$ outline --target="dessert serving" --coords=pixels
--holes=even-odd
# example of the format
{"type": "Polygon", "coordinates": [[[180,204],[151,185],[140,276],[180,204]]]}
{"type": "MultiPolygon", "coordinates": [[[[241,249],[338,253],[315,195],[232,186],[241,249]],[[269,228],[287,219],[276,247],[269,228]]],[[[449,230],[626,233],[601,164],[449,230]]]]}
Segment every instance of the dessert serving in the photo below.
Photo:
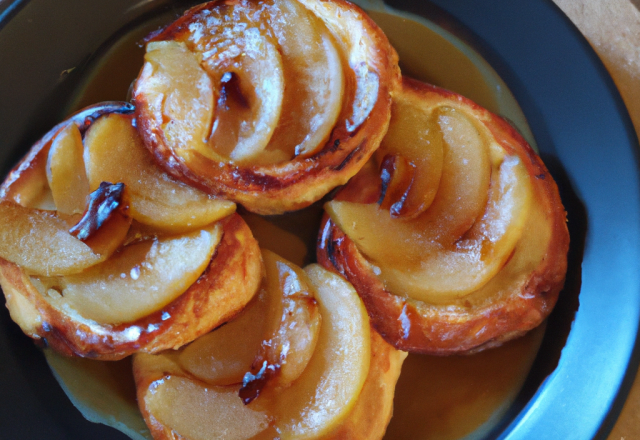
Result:
{"type": "Polygon", "coordinates": [[[259,214],[277,214],[302,208],[321,198],[331,189],[347,182],[367,160],[377,147],[388,125],[391,94],[399,83],[397,55],[379,28],[358,8],[345,1],[307,1],[281,0],[254,2],[238,0],[210,2],[191,9],[183,17],[148,39],[144,65],[133,91],[140,132],[160,164],[171,174],[213,194],[222,195],[259,214]]]}
{"type": "Polygon", "coordinates": [[[194,439],[225,438],[247,439],[254,438],[380,438],[391,416],[393,391],[405,353],[395,350],[374,332],[370,332],[369,319],[360,299],[348,282],[316,265],[309,266],[304,270],[268,251],[263,251],[266,274],[260,293],[238,318],[220,329],[202,337],[179,351],[154,355],[136,354],[134,365],[139,405],[155,439],[185,438],[194,439]]]}
{"type": "Polygon", "coordinates": [[[385,339],[399,349],[434,354],[447,354],[475,351],[500,344],[536,327],[550,312],[564,283],[569,240],[565,214],[555,183],[538,157],[519,134],[505,121],[459,95],[405,78],[402,91],[394,99],[391,125],[373,162],[363,169],[326,207],[328,213],[319,236],[318,259],[324,265],[343,274],[355,287],[364,300],[375,327],[385,339]]]}
{"type": "Polygon", "coordinates": [[[57,126],[38,142],[12,172],[2,186],[1,216],[0,279],[10,313],[26,334],[63,353],[101,359],[118,359],[138,351],[154,352],[169,348],[176,348],[211,330],[239,312],[255,293],[261,276],[261,261],[257,245],[244,221],[235,213],[234,203],[213,198],[168,177],[154,164],[132,124],[132,106],[124,103],[107,103],[86,109],[57,126]],[[115,176],[117,184],[106,183],[115,176]]]}
{"type": "MultiPolygon", "coordinates": [[[[53,128],[33,146],[0,187],[0,281],[11,317],[30,338],[64,356],[116,361],[131,355],[139,412],[153,439],[254,439],[383,438],[392,415],[394,393],[404,359],[419,354],[470,354],[504,344],[541,324],[552,309],[564,282],[569,236],[557,187],[541,160],[508,122],[460,95],[400,75],[397,53],[377,25],[359,8],[344,0],[215,0],[189,9],[180,18],[145,37],[142,67],[130,88],[132,102],[107,102],[87,107],[53,128]]],[[[543,329],[514,353],[526,353],[511,383],[520,388],[542,337],[543,329]]]]}

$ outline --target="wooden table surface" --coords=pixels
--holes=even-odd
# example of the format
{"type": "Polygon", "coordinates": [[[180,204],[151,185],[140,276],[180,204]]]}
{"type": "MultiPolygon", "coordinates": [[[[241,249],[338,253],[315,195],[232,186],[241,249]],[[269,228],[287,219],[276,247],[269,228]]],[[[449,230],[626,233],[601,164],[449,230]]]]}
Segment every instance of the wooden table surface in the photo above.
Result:
{"type": "MultiPolygon", "coordinates": [[[[572,21],[587,39],[598,54],[611,75],[620,92],[628,110],[637,133],[640,135],[640,0],[553,0],[572,21]]],[[[608,440],[640,440],[640,373],[634,381],[630,394],[608,440]]]]}

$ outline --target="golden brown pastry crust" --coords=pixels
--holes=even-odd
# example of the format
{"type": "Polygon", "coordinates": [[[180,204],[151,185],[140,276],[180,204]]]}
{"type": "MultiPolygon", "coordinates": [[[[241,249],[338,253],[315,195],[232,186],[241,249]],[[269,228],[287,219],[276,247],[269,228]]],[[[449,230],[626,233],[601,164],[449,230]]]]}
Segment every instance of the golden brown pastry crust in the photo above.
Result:
{"type": "MultiPolygon", "coordinates": [[[[523,334],[540,324],[550,313],[556,302],[565,280],[569,242],[565,211],[559,196],[557,185],[540,159],[516,130],[504,120],[457,94],[415,81],[405,81],[406,85],[435,99],[439,96],[457,101],[469,107],[509,154],[518,154],[526,165],[534,187],[534,203],[538,203],[551,226],[551,235],[544,258],[538,267],[513,287],[510,294],[495,300],[474,305],[464,304],[434,305],[396,295],[385,289],[383,282],[376,276],[371,265],[347,236],[325,215],[321,225],[317,253],[319,264],[341,274],[352,283],[364,301],[374,327],[393,346],[406,351],[440,355],[475,352],[498,345],[523,334]]],[[[370,191],[354,191],[347,188],[349,197],[366,197],[362,202],[371,203],[377,196],[370,191]]]]}
{"type": "Polygon", "coordinates": [[[248,227],[238,214],[234,214],[220,221],[223,226],[223,237],[209,266],[196,282],[178,298],[160,310],[136,321],[112,326],[99,324],[67,313],[52,306],[36,289],[25,272],[14,264],[0,259],[0,280],[12,319],[19,324],[27,335],[66,355],[74,355],[104,360],[117,360],[138,351],[153,353],[170,348],[178,348],[227,321],[237,314],[253,296],[257,290],[262,276],[262,263],[259,248],[248,227]]]}
{"type": "MultiPolygon", "coordinates": [[[[365,121],[352,133],[346,129],[344,112],[349,103],[343,105],[343,111],[329,139],[321,150],[309,157],[296,157],[289,161],[268,165],[240,165],[228,162],[219,162],[200,156],[200,160],[187,164],[167,145],[162,129],[158,127],[148,109],[149,105],[142,96],[134,95],[139,130],[158,163],[172,176],[210,193],[228,198],[243,205],[250,211],[262,214],[275,214],[301,209],[319,199],[335,187],[346,183],[366,162],[378,146],[388,126],[390,115],[391,96],[400,83],[400,76],[397,55],[384,34],[370,18],[356,6],[343,0],[320,1],[314,0],[303,2],[308,8],[316,3],[316,8],[326,14],[350,18],[344,25],[365,36],[357,43],[350,43],[354,50],[365,51],[369,69],[377,75],[379,85],[376,102],[365,121]]],[[[222,3],[233,4],[240,0],[207,2],[190,10],[181,18],[162,31],[152,36],[151,41],[170,40],[185,31],[191,18],[204,9],[211,8],[222,3]]],[[[347,86],[355,81],[355,75],[351,72],[350,77],[346,78],[347,86]]],[[[352,89],[347,95],[355,93],[352,89]]]]}

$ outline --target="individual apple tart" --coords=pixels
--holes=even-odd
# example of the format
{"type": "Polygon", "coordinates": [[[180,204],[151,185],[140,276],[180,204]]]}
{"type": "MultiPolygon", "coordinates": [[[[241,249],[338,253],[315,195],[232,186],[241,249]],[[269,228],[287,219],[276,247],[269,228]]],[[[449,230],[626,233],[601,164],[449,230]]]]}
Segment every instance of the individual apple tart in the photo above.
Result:
{"type": "Polygon", "coordinates": [[[11,316],[27,335],[65,354],[108,360],[119,359],[139,350],[150,352],[179,347],[218,326],[238,313],[254,295],[260,283],[262,266],[259,248],[248,227],[235,211],[235,203],[214,198],[185,184],[172,179],[156,166],[133,125],[133,107],[129,104],[112,102],[87,108],[55,127],[39,141],[13,170],[0,188],[0,281],[11,316]]]}
{"type": "Polygon", "coordinates": [[[344,275],[354,286],[364,301],[373,325],[389,343],[402,350],[439,355],[477,351],[497,345],[523,334],[541,323],[553,308],[564,282],[569,241],[565,213],[555,182],[540,159],[516,130],[504,120],[463,97],[436,87],[404,78],[402,92],[394,97],[389,130],[374,158],[334,199],[325,205],[326,215],[320,230],[317,253],[320,264],[344,275]]]}
{"type": "Polygon", "coordinates": [[[220,195],[243,205],[250,211],[262,214],[277,214],[302,208],[318,200],[335,187],[346,183],[366,162],[378,146],[387,128],[390,115],[391,95],[400,85],[397,55],[380,29],[356,6],[341,0],[267,0],[263,1],[221,0],[194,7],[166,28],[148,37],[144,66],[134,85],[133,99],[136,104],[139,129],[147,146],[169,174],[213,194],[220,195]]]}
{"type": "Polygon", "coordinates": [[[317,265],[308,266],[303,270],[266,249],[263,253],[266,273],[260,292],[237,318],[179,350],[153,355],[141,353],[134,356],[134,372],[140,409],[155,439],[295,439],[338,438],[381,439],[391,416],[394,388],[406,353],[396,350],[384,341],[371,327],[365,308],[352,286],[343,279],[317,265]]]}

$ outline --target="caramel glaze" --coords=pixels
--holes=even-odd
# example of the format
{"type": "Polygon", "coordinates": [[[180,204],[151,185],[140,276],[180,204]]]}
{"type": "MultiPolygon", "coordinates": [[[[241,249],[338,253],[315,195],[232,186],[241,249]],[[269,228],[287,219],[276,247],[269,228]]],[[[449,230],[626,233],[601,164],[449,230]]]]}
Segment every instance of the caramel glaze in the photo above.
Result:
{"type": "MultiPolygon", "coordinates": [[[[551,311],[564,284],[569,242],[565,212],[561,202],[556,184],[543,163],[521,136],[509,123],[460,95],[433,86],[410,81],[410,87],[423,87],[431,91],[466,103],[480,115],[480,119],[507,152],[521,156],[532,179],[537,203],[541,204],[546,216],[551,223],[551,236],[545,258],[525,282],[517,286],[511,294],[499,301],[470,307],[459,305],[433,305],[400,296],[387,290],[356,246],[325,214],[320,228],[317,251],[318,262],[326,268],[341,274],[352,283],[364,302],[374,327],[391,344],[399,349],[412,352],[441,355],[476,352],[495,346],[522,335],[541,323],[551,311]]],[[[338,194],[338,198],[370,203],[379,197],[381,184],[367,191],[350,190],[344,195],[338,194]]]]}
{"type": "Polygon", "coordinates": [[[233,318],[253,296],[256,291],[262,275],[262,266],[259,248],[248,227],[237,213],[221,220],[223,227],[223,237],[208,267],[196,282],[178,298],[160,310],[136,321],[115,325],[102,325],[65,312],[54,307],[38,292],[25,272],[13,263],[0,259],[0,282],[7,298],[7,306],[13,318],[29,336],[65,355],[75,355],[102,360],[117,360],[138,351],[153,353],[170,348],[177,348],[233,318]]]}
{"type": "MultiPolygon", "coordinates": [[[[390,120],[391,96],[400,83],[397,54],[390,45],[386,37],[373,21],[356,6],[339,0],[333,0],[337,7],[357,12],[365,30],[376,44],[376,48],[369,48],[370,64],[378,75],[379,87],[376,103],[365,121],[353,132],[348,132],[345,122],[350,116],[356,88],[356,78],[351,68],[345,68],[345,96],[341,113],[335,128],[323,148],[317,153],[309,157],[295,157],[291,160],[271,165],[240,165],[229,162],[217,162],[193,152],[197,159],[187,164],[165,143],[162,128],[155,125],[146,105],[138,99],[135,103],[139,131],[158,164],[175,178],[216,196],[222,196],[242,204],[249,210],[261,214],[278,214],[303,208],[319,199],[332,189],[347,182],[363,166],[379,145],[390,120]]],[[[168,40],[178,38],[185,32],[193,16],[204,9],[213,7],[223,2],[209,2],[191,9],[182,17],[166,28],[150,36],[146,42],[168,40]]],[[[348,60],[343,60],[344,66],[349,66],[348,60]]],[[[237,0],[229,0],[223,4],[233,3],[237,0]]]]}

